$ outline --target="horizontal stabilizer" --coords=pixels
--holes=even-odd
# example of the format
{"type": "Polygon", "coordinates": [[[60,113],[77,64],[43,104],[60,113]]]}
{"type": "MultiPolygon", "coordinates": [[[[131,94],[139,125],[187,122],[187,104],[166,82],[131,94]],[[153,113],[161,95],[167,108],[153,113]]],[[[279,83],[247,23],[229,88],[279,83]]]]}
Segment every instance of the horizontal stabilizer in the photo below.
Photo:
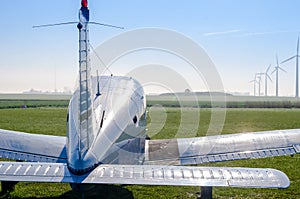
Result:
{"type": "Polygon", "coordinates": [[[163,185],[186,186],[211,186],[264,188],[285,188],[289,186],[289,180],[287,176],[280,171],[272,169],[239,168],[197,167],[169,166],[132,165],[100,165],[90,173],[80,176],[72,174],[68,169],[66,164],[62,163],[44,163],[0,162],[0,181],[54,182],[77,183],[116,184],[128,184],[151,185],[163,185]]]}
{"type": "Polygon", "coordinates": [[[277,156],[292,155],[300,152],[300,129],[294,129],[290,130],[281,130],[249,133],[231,134],[214,136],[191,138],[183,138],[164,140],[146,140],[145,157],[145,165],[177,165],[200,164],[210,162],[216,162],[247,159],[254,158],[261,158],[277,156]]]}
{"type": "Polygon", "coordinates": [[[0,157],[9,159],[14,160],[33,162],[56,162],[63,163],[67,162],[66,147],[66,137],[46,135],[25,133],[0,129],[0,157]]]}

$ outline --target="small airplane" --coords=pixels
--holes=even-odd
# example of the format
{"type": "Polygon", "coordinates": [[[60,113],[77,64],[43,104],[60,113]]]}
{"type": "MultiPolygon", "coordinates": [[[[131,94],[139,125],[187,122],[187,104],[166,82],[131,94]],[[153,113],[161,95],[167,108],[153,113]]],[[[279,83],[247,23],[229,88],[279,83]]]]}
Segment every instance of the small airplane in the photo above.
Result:
{"type": "MultiPolygon", "coordinates": [[[[195,165],[204,163],[288,155],[300,153],[300,129],[269,131],[202,137],[155,140],[147,139],[146,122],[146,96],[140,83],[132,78],[121,76],[112,76],[91,77],[89,38],[89,12],[87,0],[82,0],[79,12],[79,22],[77,26],[79,33],[79,86],[74,93],[69,104],[66,128],[66,137],[33,134],[4,130],[0,130],[0,157],[16,161],[12,162],[0,161],[0,179],[3,191],[12,191],[15,183],[20,181],[35,182],[57,182],[70,183],[72,188],[76,190],[83,190],[83,186],[89,186],[93,184],[129,184],[152,185],[165,185],[211,187],[217,186],[230,187],[261,188],[285,188],[289,186],[289,178],[282,172],[274,169],[184,166],[185,165],[195,165]]],[[[211,194],[211,189],[208,189],[207,194],[211,194]]]]}

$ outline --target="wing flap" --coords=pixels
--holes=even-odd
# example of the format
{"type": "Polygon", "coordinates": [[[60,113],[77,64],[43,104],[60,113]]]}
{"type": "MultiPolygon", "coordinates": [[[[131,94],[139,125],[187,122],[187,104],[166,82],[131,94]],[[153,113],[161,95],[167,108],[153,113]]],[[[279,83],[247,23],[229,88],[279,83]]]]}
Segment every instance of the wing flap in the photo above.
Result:
{"type": "Polygon", "coordinates": [[[27,161],[38,162],[59,162],[63,163],[67,161],[66,149],[65,147],[66,141],[65,137],[45,135],[36,134],[32,134],[20,132],[4,130],[0,129],[0,158],[7,158],[13,160],[27,161]]]}
{"type": "Polygon", "coordinates": [[[300,152],[300,129],[294,129],[292,130],[286,130],[270,131],[250,133],[231,134],[225,135],[205,137],[175,139],[165,140],[152,140],[146,141],[145,154],[145,164],[155,165],[156,164],[173,165],[200,164],[210,162],[216,162],[232,160],[239,160],[253,158],[262,158],[275,156],[292,155],[300,152]]]}
{"type": "Polygon", "coordinates": [[[198,186],[213,186],[236,187],[269,188],[285,188],[289,186],[289,180],[287,176],[280,171],[272,169],[237,168],[199,167],[169,166],[132,165],[100,165],[91,172],[85,175],[78,176],[71,173],[68,169],[66,164],[62,163],[44,163],[12,162],[0,162],[0,181],[54,182],[77,183],[114,184],[128,184],[151,185],[198,186]]]}

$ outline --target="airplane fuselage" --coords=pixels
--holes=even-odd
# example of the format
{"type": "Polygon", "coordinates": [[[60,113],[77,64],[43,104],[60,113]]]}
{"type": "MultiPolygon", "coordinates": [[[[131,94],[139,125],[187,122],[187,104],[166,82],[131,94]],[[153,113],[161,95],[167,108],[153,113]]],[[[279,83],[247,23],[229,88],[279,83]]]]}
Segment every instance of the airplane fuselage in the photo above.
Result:
{"type": "MultiPolygon", "coordinates": [[[[142,86],[135,80],[129,77],[107,76],[101,76],[98,83],[96,77],[92,78],[91,94],[92,98],[91,108],[92,114],[91,120],[92,128],[85,137],[80,132],[81,126],[86,124],[80,123],[80,96],[79,89],[76,90],[70,101],[68,113],[67,130],[67,147],[68,165],[71,171],[75,173],[84,173],[89,171],[101,163],[119,163],[123,156],[131,157],[130,152],[125,149],[127,144],[133,144],[133,142],[142,142],[145,137],[145,130],[146,120],[145,116],[146,104],[144,92],[142,86]],[[97,94],[97,90],[98,84],[101,92],[97,94]]],[[[145,147],[141,144],[136,144],[137,148],[133,153],[138,154],[145,147]]],[[[135,158],[137,164],[144,158],[136,154],[135,158]]]]}

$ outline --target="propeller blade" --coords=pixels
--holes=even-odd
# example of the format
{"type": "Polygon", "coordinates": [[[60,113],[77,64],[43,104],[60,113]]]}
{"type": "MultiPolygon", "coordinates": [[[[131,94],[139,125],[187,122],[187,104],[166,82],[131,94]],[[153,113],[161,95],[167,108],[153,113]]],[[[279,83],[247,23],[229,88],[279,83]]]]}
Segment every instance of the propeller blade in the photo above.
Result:
{"type": "Polygon", "coordinates": [[[281,64],[289,61],[295,58],[297,55],[292,57],[291,57],[281,62],[281,64]]]}
{"type": "Polygon", "coordinates": [[[95,22],[89,22],[89,24],[99,25],[109,27],[121,29],[126,29],[124,27],[114,26],[115,25],[106,24],[95,22]]]}
{"type": "Polygon", "coordinates": [[[40,28],[49,27],[56,26],[65,25],[76,24],[79,22],[65,22],[63,23],[49,24],[40,25],[32,26],[32,28],[40,28]]]}

